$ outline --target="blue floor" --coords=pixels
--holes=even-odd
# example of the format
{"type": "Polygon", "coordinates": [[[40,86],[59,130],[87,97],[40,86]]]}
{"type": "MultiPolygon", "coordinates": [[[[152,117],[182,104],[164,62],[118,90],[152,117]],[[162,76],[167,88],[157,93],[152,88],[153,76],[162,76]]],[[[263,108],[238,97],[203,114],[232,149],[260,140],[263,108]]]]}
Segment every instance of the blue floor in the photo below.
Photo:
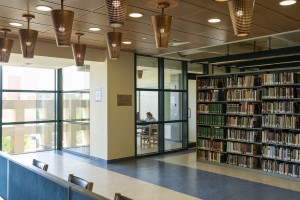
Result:
{"type": "Polygon", "coordinates": [[[163,162],[155,159],[162,157],[175,156],[171,154],[162,156],[158,156],[122,161],[112,164],[107,164],[102,162],[57,151],[57,153],[66,156],[70,156],[76,159],[125,175],[157,185],[189,195],[206,200],[228,200],[226,199],[235,200],[281,200],[285,199],[290,200],[300,200],[300,192],[293,191],[276,187],[266,185],[250,181],[240,179],[218,174],[177,165],[163,162]]]}

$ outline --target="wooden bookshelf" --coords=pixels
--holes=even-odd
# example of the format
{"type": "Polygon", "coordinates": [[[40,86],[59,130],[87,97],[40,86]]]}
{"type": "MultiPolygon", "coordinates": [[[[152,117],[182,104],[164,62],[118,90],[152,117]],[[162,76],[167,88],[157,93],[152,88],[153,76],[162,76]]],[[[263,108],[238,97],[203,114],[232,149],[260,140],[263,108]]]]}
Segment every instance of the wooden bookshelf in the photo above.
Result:
{"type": "Polygon", "coordinates": [[[258,71],[252,73],[248,72],[213,75],[197,76],[197,128],[198,132],[197,149],[197,159],[223,163],[236,166],[256,169],[268,172],[280,174],[300,178],[300,75],[297,73],[300,69],[286,69],[258,71]]]}

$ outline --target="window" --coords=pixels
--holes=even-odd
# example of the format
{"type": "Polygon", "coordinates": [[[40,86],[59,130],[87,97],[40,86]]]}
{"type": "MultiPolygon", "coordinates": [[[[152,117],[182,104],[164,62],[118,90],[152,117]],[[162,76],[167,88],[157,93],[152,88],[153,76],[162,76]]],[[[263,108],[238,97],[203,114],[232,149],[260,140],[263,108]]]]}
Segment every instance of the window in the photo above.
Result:
{"type": "Polygon", "coordinates": [[[2,150],[11,153],[19,153],[30,152],[53,149],[55,148],[55,126],[56,122],[55,117],[55,97],[56,93],[55,88],[55,69],[28,68],[9,66],[2,66],[2,72],[3,76],[2,83],[2,128],[2,150]]]}
{"type": "Polygon", "coordinates": [[[90,102],[89,83],[89,71],[78,71],[78,67],[69,67],[63,69],[63,133],[63,148],[66,150],[87,155],[89,155],[90,135],[90,107],[89,100],[90,102]]]}

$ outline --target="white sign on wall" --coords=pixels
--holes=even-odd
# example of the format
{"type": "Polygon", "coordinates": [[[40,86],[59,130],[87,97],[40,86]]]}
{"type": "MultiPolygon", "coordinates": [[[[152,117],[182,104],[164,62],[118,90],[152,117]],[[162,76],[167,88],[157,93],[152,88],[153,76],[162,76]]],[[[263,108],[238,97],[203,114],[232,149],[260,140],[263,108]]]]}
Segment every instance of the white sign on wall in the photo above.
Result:
{"type": "Polygon", "coordinates": [[[97,102],[101,102],[102,100],[102,88],[96,88],[95,91],[95,101],[97,102]]]}

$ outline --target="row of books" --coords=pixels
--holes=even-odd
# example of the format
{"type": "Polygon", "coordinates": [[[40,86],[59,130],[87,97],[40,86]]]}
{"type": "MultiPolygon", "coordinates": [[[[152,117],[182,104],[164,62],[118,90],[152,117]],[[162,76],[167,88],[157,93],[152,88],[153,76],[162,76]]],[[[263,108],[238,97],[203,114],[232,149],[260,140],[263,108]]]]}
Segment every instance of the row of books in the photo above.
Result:
{"type": "Polygon", "coordinates": [[[257,130],[252,131],[248,130],[230,129],[227,129],[227,139],[236,140],[238,140],[248,142],[261,142],[261,135],[260,131],[255,131],[257,130]]]}
{"type": "Polygon", "coordinates": [[[288,163],[284,163],[279,161],[269,160],[263,160],[262,163],[262,170],[268,172],[285,175],[287,176],[291,176],[296,178],[300,178],[300,165],[298,164],[288,163]]]}
{"type": "Polygon", "coordinates": [[[224,104],[220,104],[214,103],[216,104],[198,104],[198,113],[224,113],[225,111],[225,106],[224,104]]]}
{"type": "Polygon", "coordinates": [[[263,76],[262,85],[272,85],[285,84],[289,84],[298,83],[299,79],[299,74],[297,74],[293,72],[279,72],[281,73],[264,74],[263,76]]]}
{"type": "Polygon", "coordinates": [[[225,139],[226,137],[226,130],[223,128],[215,128],[200,126],[198,126],[198,136],[212,138],[225,139]]]}
{"type": "Polygon", "coordinates": [[[299,162],[300,164],[300,150],[298,149],[293,149],[286,147],[282,147],[267,145],[266,145],[262,147],[262,152],[264,157],[278,159],[286,161],[299,162]]]}
{"type": "Polygon", "coordinates": [[[260,117],[256,116],[229,116],[227,120],[228,126],[238,127],[253,128],[257,128],[261,127],[261,121],[260,117]]]}
{"type": "Polygon", "coordinates": [[[230,114],[259,114],[260,110],[261,110],[259,105],[247,102],[243,102],[241,103],[231,104],[227,104],[226,107],[226,112],[230,114]]]}
{"type": "Polygon", "coordinates": [[[268,114],[270,115],[263,115],[262,118],[262,126],[266,127],[279,128],[297,129],[299,128],[299,118],[300,116],[280,115],[268,114]]]}
{"type": "Polygon", "coordinates": [[[256,144],[243,143],[233,142],[227,142],[227,152],[232,153],[237,153],[249,155],[255,155],[260,154],[260,145],[256,144]]]}
{"type": "Polygon", "coordinates": [[[204,139],[198,139],[198,147],[200,148],[204,148],[204,149],[216,151],[221,152],[226,152],[226,142],[220,141],[215,141],[204,139]]]}
{"type": "Polygon", "coordinates": [[[236,75],[232,77],[227,77],[226,80],[226,87],[248,87],[259,86],[261,83],[261,78],[257,76],[250,75],[242,76],[236,76],[236,75]]]}
{"type": "Polygon", "coordinates": [[[198,92],[198,101],[220,101],[224,100],[223,96],[223,92],[220,90],[208,90],[210,91],[206,91],[198,92]]]}
{"type": "Polygon", "coordinates": [[[227,157],[227,164],[234,165],[247,168],[257,168],[258,166],[258,162],[259,162],[257,158],[256,157],[252,157],[239,155],[234,155],[228,154],[227,157]]]}
{"type": "Polygon", "coordinates": [[[277,131],[268,130],[264,130],[263,132],[262,130],[262,142],[266,143],[281,144],[286,145],[299,146],[300,148],[300,133],[281,132],[277,131]]]}
{"type": "Polygon", "coordinates": [[[216,125],[225,126],[226,124],[226,116],[222,115],[218,116],[220,115],[207,115],[199,114],[198,117],[198,122],[199,124],[210,125],[216,125]]]}
{"type": "Polygon", "coordinates": [[[207,161],[217,162],[222,163],[220,162],[225,162],[225,158],[226,158],[225,154],[217,152],[208,151],[202,150],[198,150],[198,159],[209,160],[207,161]]]}
{"type": "Polygon", "coordinates": [[[261,92],[260,90],[248,89],[235,89],[233,90],[228,90],[226,96],[226,100],[229,101],[241,101],[239,100],[248,101],[246,100],[253,101],[257,101],[261,100],[261,92]]]}
{"type": "Polygon", "coordinates": [[[267,88],[263,88],[262,91],[262,98],[266,99],[281,98],[298,98],[300,93],[292,87],[269,87],[267,88]]]}
{"type": "Polygon", "coordinates": [[[289,114],[294,113],[300,113],[300,108],[299,104],[298,104],[294,102],[288,101],[290,102],[285,101],[281,101],[279,102],[262,102],[262,112],[265,113],[281,113],[285,114],[285,113],[289,114]]]}
{"type": "Polygon", "coordinates": [[[208,78],[204,79],[202,78],[200,79],[199,79],[197,83],[198,85],[198,89],[215,88],[219,88],[223,86],[222,81],[222,79],[220,78],[208,78]]]}

